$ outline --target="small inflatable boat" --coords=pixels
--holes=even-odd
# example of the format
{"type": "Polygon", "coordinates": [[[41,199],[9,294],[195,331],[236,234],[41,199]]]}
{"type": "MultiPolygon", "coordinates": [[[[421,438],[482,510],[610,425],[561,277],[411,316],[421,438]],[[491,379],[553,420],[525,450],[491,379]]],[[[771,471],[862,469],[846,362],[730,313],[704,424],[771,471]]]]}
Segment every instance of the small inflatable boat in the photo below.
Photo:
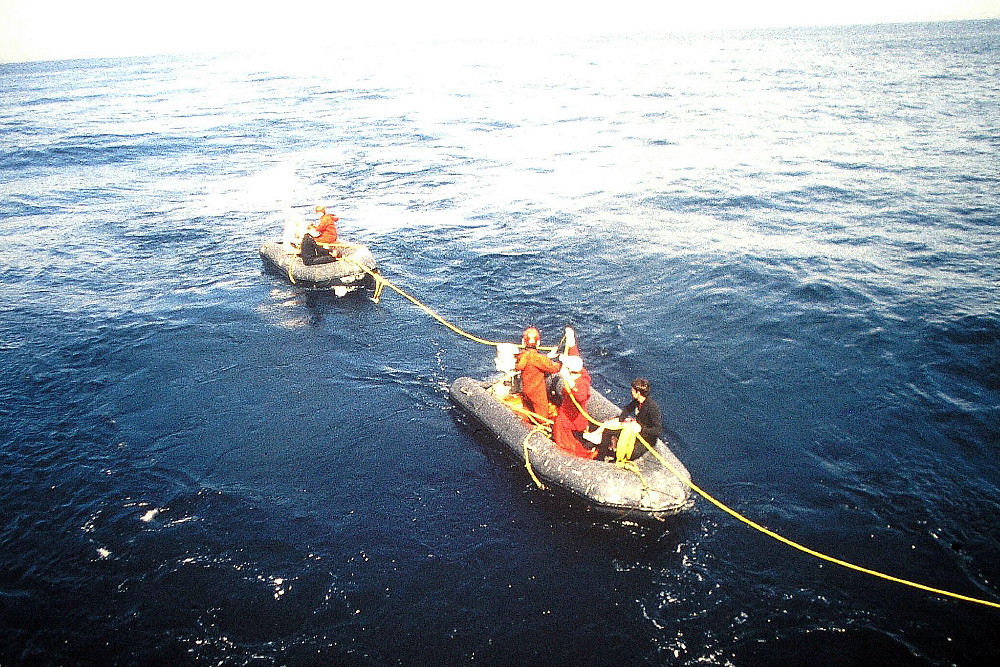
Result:
{"type": "Polygon", "coordinates": [[[372,254],[366,246],[359,244],[343,244],[341,259],[322,264],[305,265],[299,255],[287,252],[284,244],[277,240],[268,240],[260,247],[259,252],[265,267],[269,272],[282,276],[292,283],[306,288],[331,290],[338,296],[344,296],[361,288],[375,288],[375,281],[371,274],[365,271],[362,266],[373,272],[377,272],[376,262],[372,254]]]}
{"type": "MultiPolygon", "coordinates": [[[[540,430],[535,428],[509,406],[509,381],[502,375],[485,381],[464,377],[455,380],[450,389],[451,399],[472,418],[474,431],[487,433],[500,443],[508,453],[524,463],[533,476],[545,484],[560,488],[579,497],[595,509],[624,516],[644,516],[661,519],[690,507],[692,503],[688,485],[658,459],[665,461],[684,479],[690,480],[689,472],[660,439],[655,444],[656,457],[648,451],[636,461],[634,469],[619,467],[613,462],[592,461],[566,453],[540,430]]],[[[585,410],[596,420],[603,421],[617,416],[621,410],[593,388],[585,410]]],[[[635,447],[645,447],[637,442],[635,447]]]]}

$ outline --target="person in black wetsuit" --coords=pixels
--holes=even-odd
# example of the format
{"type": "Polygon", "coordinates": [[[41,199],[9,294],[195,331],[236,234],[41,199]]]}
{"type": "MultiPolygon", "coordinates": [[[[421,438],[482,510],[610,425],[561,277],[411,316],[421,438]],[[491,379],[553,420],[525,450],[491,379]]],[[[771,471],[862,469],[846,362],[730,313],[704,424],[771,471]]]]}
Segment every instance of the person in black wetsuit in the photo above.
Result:
{"type": "Polygon", "coordinates": [[[649,381],[644,378],[636,378],[631,384],[632,399],[623,409],[617,418],[610,420],[594,431],[585,435],[585,439],[599,444],[597,452],[607,460],[635,460],[642,456],[647,450],[646,446],[633,437],[627,435],[627,431],[637,432],[649,445],[654,446],[662,431],[662,416],[658,404],[650,397],[651,387],[649,381]]]}

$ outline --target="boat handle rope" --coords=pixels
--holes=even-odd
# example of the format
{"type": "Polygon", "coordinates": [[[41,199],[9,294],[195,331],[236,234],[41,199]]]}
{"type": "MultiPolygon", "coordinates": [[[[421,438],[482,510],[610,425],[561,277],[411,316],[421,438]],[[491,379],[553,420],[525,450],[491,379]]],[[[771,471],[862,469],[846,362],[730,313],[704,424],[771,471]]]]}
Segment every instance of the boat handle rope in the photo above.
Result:
{"type": "MultiPolygon", "coordinates": [[[[791,539],[785,537],[745,516],[708,493],[679,471],[665,459],[640,434],[636,437],[665,468],[697,494],[716,507],[746,525],[782,543],[810,556],[864,574],[942,596],[1000,609],[1000,603],[964,595],[933,587],[868,568],[819,552],[791,539]]],[[[464,331],[447,321],[430,308],[384,277],[351,258],[343,258],[354,263],[375,279],[376,283],[386,285],[419,307],[436,320],[454,332],[476,342],[493,346],[499,344],[478,337],[464,331]]],[[[601,425],[581,406],[571,392],[567,392],[582,415],[594,425],[601,425]]],[[[526,436],[524,443],[525,461],[529,472],[538,485],[543,488],[530,466],[526,436]]],[[[559,349],[555,347],[539,349],[559,349]]]]}
{"type": "Polygon", "coordinates": [[[538,432],[544,434],[544,428],[537,426],[527,434],[522,442],[525,466],[531,478],[537,486],[538,488],[543,490],[546,488],[542,481],[537,476],[534,471],[530,461],[529,452],[532,451],[529,446],[528,441],[532,434],[538,432]]]}
{"type": "Polygon", "coordinates": [[[634,473],[639,479],[643,487],[643,491],[649,491],[651,488],[643,475],[634,461],[621,461],[615,463],[616,467],[624,469],[634,473]]]}

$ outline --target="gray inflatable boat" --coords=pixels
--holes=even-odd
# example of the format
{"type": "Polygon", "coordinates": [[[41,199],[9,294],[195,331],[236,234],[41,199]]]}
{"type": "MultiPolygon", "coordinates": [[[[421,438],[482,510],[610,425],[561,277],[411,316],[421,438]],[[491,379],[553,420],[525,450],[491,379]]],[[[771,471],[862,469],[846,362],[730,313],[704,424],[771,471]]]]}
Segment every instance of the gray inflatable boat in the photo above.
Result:
{"type": "Polygon", "coordinates": [[[359,244],[345,244],[343,254],[348,259],[341,259],[323,264],[306,266],[299,255],[288,253],[280,240],[268,240],[260,247],[259,252],[265,267],[269,272],[283,277],[292,283],[306,288],[331,290],[338,296],[344,296],[361,288],[373,288],[375,282],[371,275],[358,266],[359,263],[371,271],[377,272],[375,258],[366,246],[359,244]]]}
{"type": "MultiPolygon", "coordinates": [[[[578,496],[595,509],[624,516],[644,515],[658,520],[692,506],[689,487],[678,475],[690,480],[689,472],[664,443],[659,439],[654,447],[657,453],[677,474],[648,451],[636,461],[634,470],[618,467],[614,463],[588,460],[566,453],[544,434],[528,425],[497,396],[504,393],[504,378],[483,381],[461,376],[451,385],[450,396],[472,419],[474,430],[478,433],[486,433],[501,444],[508,453],[525,464],[529,471],[546,485],[557,487],[578,496]]],[[[585,410],[595,419],[601,421],[617,416],[621,410],[593,388],[585,410]]],[[[645,447],[638,441],[635,447],[645,447]]]]}

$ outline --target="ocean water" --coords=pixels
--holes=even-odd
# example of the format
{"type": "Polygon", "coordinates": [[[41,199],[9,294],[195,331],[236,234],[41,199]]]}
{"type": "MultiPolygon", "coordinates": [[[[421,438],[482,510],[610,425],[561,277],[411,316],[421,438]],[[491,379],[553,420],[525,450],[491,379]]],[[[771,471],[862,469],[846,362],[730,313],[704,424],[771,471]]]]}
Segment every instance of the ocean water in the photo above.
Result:
{"type": "Polygon", "coordinates": [[[650,378],[677,453],[700,486],[756,521],[824,553],[937,588],[1000,602],[1000,247],[1000,21],[606,38],[563,43],[423,44],[299,57],[196,56],[0,65],[0,664],[412,665],[417,664],[980,665],[1000,660],[1000,610],[927,593],[823,563],[753,531],[702,500],[684,514],[654,525],[598,516],[582,505],[536,489],[521,466],[471,434],[446,393],[451,380],[492,370],[491,349],[456,335],[392,292],[379,302],[304,291],[263,272],[256,247],[280,233],[284,215],[324,202],[340,214],[342,235],[370,245],[385,275],[462,328],[490,340],[514,340],[531,323],[552,343],[573,324],[596,386],[621,404],[633,376],[650,378]]]}

